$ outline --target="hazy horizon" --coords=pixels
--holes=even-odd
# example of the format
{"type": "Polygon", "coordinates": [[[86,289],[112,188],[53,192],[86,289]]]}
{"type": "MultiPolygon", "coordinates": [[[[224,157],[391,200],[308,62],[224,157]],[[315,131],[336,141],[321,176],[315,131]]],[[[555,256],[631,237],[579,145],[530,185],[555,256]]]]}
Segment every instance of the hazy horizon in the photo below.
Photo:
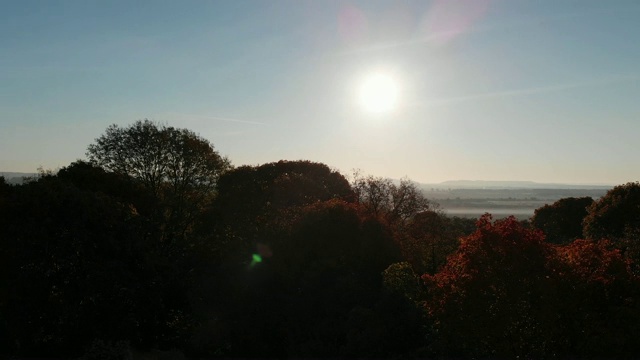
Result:
{"type": "MultiPolygon", "coordinates": [[[[475,184],[481,187],[507,185],[507,187],[513,187],[520,184],[527,189],[526,185],[534,185],[551,186],[555,185],[564,186],[569,186],[584,187],[588,186],[603,187],[613,187],[620,184],[596,183],[558,183],[552,182],[548,183],[544,182],[539,182],[524,180],[494,180],[472,179],[456,179],[430,183],[419,182],[412,179],[408,179],[422,186],[436,185],[443,186],[459,184],[459,187],[470,187],[470,183],[475,184]],[[464,186],[460,184],[465,183],[464,186]]],[[[0,168],[0,176],[5,176],[15,177],[37,175],[39,172],[27,172],[5,171],[0,168]]],[[[42,170],[57,172],[59,168],[55,169],[44,169],[42,170]]],[[[394,178],[387,178],[396,181],[400,181],[401,178],[396,177],[394,178]]],[[[341,173],[347,177],[352,176],[348,173],[341,173]]],[[[368,175],[376,176],[376,174],[365,174],[368,175]]]]}
{"type": "Polygon", "coordinates": [[[84,157],[86,149],[111,124],[127,125],[144,118],[194,131],[210,141],[237,166],[301,159],[325,163],[348,175],[353,168],[377,176],[408,179],[427,184],[466,179],[489,181],[532,181],[540,183],[617,185],[640,179],[636,158],[640,150],[639,142],[640,48],[636,45],[640,27],[640,3],[633,1],[393,1],[186,1],[61,1],[7,1],[0,18],[0,129],[0,170],[33,173],[39,167],[54,170],[84,157]],[[382,87],[382,93],[362,94],[362,88],[382,87]]]}

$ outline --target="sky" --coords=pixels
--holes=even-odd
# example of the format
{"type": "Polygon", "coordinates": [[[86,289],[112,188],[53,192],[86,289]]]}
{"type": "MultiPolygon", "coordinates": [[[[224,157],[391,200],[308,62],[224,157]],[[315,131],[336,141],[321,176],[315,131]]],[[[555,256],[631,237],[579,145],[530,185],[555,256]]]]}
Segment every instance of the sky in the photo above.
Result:
{"type": "Polygon", "coordinates": [[[219,153],[228,156],[235,165],[254,165],[281,160],[308,160],[322,162],[348,175],[355,168],[366,174],[432,183],[450,180],[523,180],[560,183],[613,185],[640,180],[640,3],[636,0],[475,0],[405,1],[271,0],[188,1],[0,0],[0,171],[35,172],[38,167],[54,170],[86,157],[86,149],[111,123],[125,126],[144,118],[191,130],[212,142],[219,153]],[[372,114],[359,101],[361,85],[373,74],[386,74],[397,87],[397,104],[389,111],[372,114]]]}

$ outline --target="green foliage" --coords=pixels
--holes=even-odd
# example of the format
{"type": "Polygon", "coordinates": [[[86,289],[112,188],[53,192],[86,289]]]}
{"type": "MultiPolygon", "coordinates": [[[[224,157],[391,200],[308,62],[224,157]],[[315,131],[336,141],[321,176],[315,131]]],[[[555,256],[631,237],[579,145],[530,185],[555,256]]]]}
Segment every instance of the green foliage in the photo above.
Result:
{"type": "Polygon", "coordinates": [[[414,271],[411,265],[407,262],[398,262],[390,265],[383,273],[383,285],[385,289],[391,293],[401,295],[410,300],[415,302],[423,300],[424,296],[420,278],[414,271]]]}

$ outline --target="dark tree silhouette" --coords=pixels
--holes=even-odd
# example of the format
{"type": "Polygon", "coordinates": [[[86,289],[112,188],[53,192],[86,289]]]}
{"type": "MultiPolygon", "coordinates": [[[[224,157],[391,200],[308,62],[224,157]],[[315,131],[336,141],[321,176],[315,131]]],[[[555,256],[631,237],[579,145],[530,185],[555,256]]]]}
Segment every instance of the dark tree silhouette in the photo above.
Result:
{"type": "Polygon", "coordinates": [[[636,182],[631,182],[626,184],[617,186],[610,190],[601,198],[592,204],[588,209],[588,214],[584,220],[584,234],[587,238],[594,239],[604,238],[615,239],[619,239],[624,237],[629,233],[637,233],[640,229],[640,183],[636,182]]]}
{"type": "Polygon", "coordinates": [[[52,176],[45,176],[12,190],[6,205],[0,210],[4,241],[3,251],[7,257],[7,271],[3,276],[10,290],[6,300],[6,320],[11,329],[10,337],[15,353],[24,356],[78,356],[87,342],[94,338],[139,341],[144,337],[138,326],[150,320],[144,317],[143,305],[135,299],[142,295],[150,279],[144,277],[140,267],[144,262],[144,245],[139,234],[139,218],[133,209],[104,195],[81,190],[52,176]]]}
{"type": "Polygon", "coordinates": [[[226,244],[227,252],[245,253],[241,255],[247,258],[247,252],[254,247],[256,242],[267,242],[271,227],[278,227],[278,221],[291,222],[297,215],[297,208],[315,203],[332,199],[352,200],[354,196],[346,179],[342,175],[323,164],[306,161],[280,161],[256,166],[242,166],[223,175],[219,180],[218,195],[214,204],[214,210],[210,217],[221,244],[226,244]]]}
{"type": "Polygon", "coordinates": [[[114,125],[109,126],[104,134],[88,147],[87,154],[91,162],[109,171],[129,176],[141,182],[158,200],[159,204],[157,209],[156,220],[162,231],[162,240],[171,246],[185,237],[191,230],[200,212],[211,203],[215,195],[219,176],[231,168],[229,160],[219,155],[211,143],[187,129],[179,129],[157,124],[145,119],[125,128],[114,125]]]}
{"type": "Polygon", "coordinates": [[[468,235],[460,229],[452,224],[453,220],[441,213],[436,211],[425,211],[415,215],[412,219],[408,221],[404,229],[397,234],[404,256],[419,273],[435,273],[445,262],[447,257],[456,250],[459,244],[458,238],[464,235],[468,235]]]}
{"type": "Polygon", "coordinates": [[[305,161],[285,161],[233,169],[208,141],[188,130],[178,129],[143,120],[124,128],[113,125],[87,149],[90,161],[77,161],[55,173],[45,172],[21,185],[8,185],[0,176],[0,357],[131,358],[132,351],[155,351],[147,357],[159,357],[162,350],[170,350],[166,357],[342,357],[409,358],[423,357],[528,358],[631,358],[640,353],[640,282],[634,271],[638,271],[640,223],[640,183],[619,185],[596,203],[589,198],[568,198],[537,209],[531,225],[511,217],[494,222],[487,213],[470,229],[470,220],[448,217],[424,197],[417,185],[404,178],[400,182],[356,175],[353,184],[324,164],[305,161]],[[590,239],[579,240],[582,230],[590,239]]]}
{"type": "Polygon", "coordinates": [[[561,199],[550,205],[546,205],[535,210],[532,220],[532,225],[536,228],[541,230],[545,233],[547,242],[560,244],[567,243],[579,238],[583,238],[582,229],[582,224],[583,220],[587,214],[587,208],[593,203],[593,199],[589,197],[575,198],[571,197],[561,199]]]}
{"type": "Polygon", "coordinates": [[[407,179],[401,179],[398,185],[394,184],[392,180],[379,177],[367,176],[362,176],[356,172],[352,181],[352,187],[357,197],[357,201],[365,206],[368,212],[375,216],[382,216],[391,223],[405,222],[420,212],[437,209],[437,205],[428,201],[414,183],[407,179]]]}
{"type": "Polygon", "coordinates": [[[94,144],[89,145],[87,153],[90,160],[106,170],[128,175],[141,180],[144,185],[158,195],[168,190],[175,194],[195,189],[205,193],[214,190],[217,180],[222,173],[230,168],[229,160],[220,156],[209,141],[186,129],[179,129],[158,124],[148,120],[138,121],[125,129],[114,124],[108,127],[105,134],[96,139],[94,144]]]}

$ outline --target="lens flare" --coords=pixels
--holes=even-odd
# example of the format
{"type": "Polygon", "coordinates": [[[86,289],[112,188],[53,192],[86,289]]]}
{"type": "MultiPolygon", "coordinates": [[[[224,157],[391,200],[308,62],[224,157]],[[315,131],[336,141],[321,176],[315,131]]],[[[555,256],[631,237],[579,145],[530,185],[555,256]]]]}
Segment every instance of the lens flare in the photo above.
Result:
{"type": "Polygon", "coordinates": [[[252,254],[252,260],[250,264],[251,267],[253,267],[259,263],[261,263],[263,260],[261,255],[257,254],[253,253],[255,254],[252,254]]]}

